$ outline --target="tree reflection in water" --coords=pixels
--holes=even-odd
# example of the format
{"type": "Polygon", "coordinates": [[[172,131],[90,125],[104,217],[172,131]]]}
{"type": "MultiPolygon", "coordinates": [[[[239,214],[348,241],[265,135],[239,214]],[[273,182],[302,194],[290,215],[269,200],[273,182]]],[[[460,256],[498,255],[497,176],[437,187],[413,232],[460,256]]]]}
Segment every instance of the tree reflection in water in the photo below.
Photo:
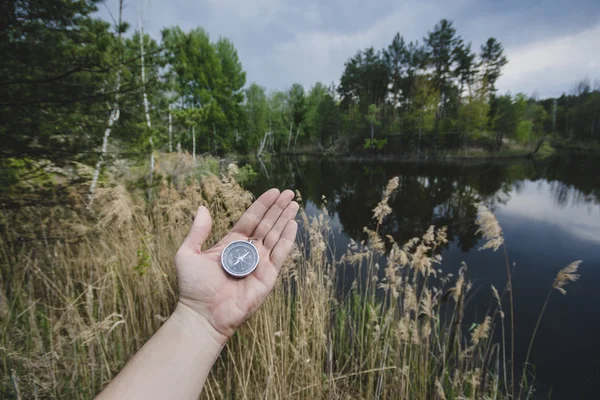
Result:
{"type": "MultiPolygon", "coordinates": [[[[385,235],[390,235],[400,244],[414,237],[421,236],[430,225],[447,226],[449,242],[455,241],[461,250],[468,251],[475,247],[479,239],[475,223],[476,211],[473,204],[482,200],[493,210],[509,201],[511,193],[521,193],[526,181],[547,181],[550,185],[552,196],[557,205],[574,204],[600,204],[599,162],[592,157],[564,155],[547,160],[455,161],[442,163],[424,162],[418,163],[386,162],[352,162],[334,158],[293,157],[274,157],[266,165],[269,174],[262,172],[250,189],[257,194],[269,187],[292,188],[300,191],[305,202],[309,201],[319,208],[324,207],[330,216],[337,215],[345,235],[356,240],[366,239],[363,227],[374,228],[376,222],[372,220],[372,209],[380,200],[382,191],[388,180],[394,176],[399,176],[400,186],[396,194],[389,201],[394,212],[384,220],[381,230],[385,235]]],[[[255,171],[266,169],[253,162],[255,171]]]]}

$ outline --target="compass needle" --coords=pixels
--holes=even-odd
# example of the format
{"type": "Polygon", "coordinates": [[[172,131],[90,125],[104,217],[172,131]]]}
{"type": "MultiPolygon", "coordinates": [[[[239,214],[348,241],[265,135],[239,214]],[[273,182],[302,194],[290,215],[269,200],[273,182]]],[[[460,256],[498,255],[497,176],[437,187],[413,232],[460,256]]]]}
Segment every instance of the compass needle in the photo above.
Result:
{"type": "Polygon", "coordinates": [[[241,240],[235,241],[226,246],[221,255],[221,263],[224,269],[229,275],[240,278],[247,276],[255,270],[259,262],[259,254],[251,239],[247,240],[241,240]]]}

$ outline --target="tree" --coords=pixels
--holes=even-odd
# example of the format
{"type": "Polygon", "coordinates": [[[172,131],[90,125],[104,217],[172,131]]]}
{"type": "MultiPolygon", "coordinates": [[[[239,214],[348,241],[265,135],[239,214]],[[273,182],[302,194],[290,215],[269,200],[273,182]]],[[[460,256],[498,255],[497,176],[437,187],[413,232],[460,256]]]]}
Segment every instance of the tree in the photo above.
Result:
{"type": "Polygon", "coordinates": [[[302,125],[304,121],[306,114],[306,99],[304,89],[299,83],[294,83],[291,87],[288,93],[290,105],[289,107],[292,113],[292,122],[290,125],[290,131],[288,141],[288,150],[291,142],[292,134],[292,130],[293,126],[296,126],[296,133],[294,137],[294,144],[295,146],[302,125]]]}
{"type": "Polygon", "coordinates": [[[269,131],[272,133],[270,138],[271,140],[270,146],[272,151],[278,151],[286,145],[289,141],[289,137],[287,133],[287,129],[293,122],[293,117],[290,105],[288,92],[278,91],[274,91],[268,96],[269,110],[269,131]]]}
{"type": "Polygon", "coordinates": [[[327,148],[334,143],[333,142],[337,128],[338,120],[337,115],[338,111],[338,107],[331,92],[329,90],[320,100],[317,108],[316,119],[316,124],[315,128],[317,133],[317,142],[319,147],[327,148]]]}
{"type": "Polygon", "coordinates": [[[476,54],[471,51],[471,42],[465,45],[462,39],[459,39],[454,50],[453,60],[456,64],[456,68],[454,70],[454,76],[459,80],[459,96],[462,96],[465,86],[469,89],[469,95],[470,93],[470,88],[473,83],[478,72],[478,66],[475,62],[476,54]]]}
{"type": "MultiPolygon", "coordinates": [[[[89,152],[101,145],[110,111],[105,105],[115,102],[117,71],[121,62],[121,50],[117,37],[110,32],[110,26],[107,22],[92,18],[92,13],[96,11],[97,0],[85,0],[74,2],[67,0],[17,0],[3,3],[0,19],[0,89],[2,93],[0,104],[1,133],[3,157],[32,158],[42,159],[62,165],[70,160],[96,161],[97,157],[89,152]]],[[[128,26],[122,24],[115,29],[122,33],[128,26]]]]}
{"type": "Polygon", "coordinates": [[[456,31],[452,22],[446,19],[442,19],[424,39],[427,51],[428,64],[433,68],[433,83],[442,96],[442,103],[446,101],[451,84],[453,57],[456,52],[456,47],[459,42],[460,38],[456,36],[456,31]]]}
{"type": "Polygon", "coordinates": [[[179,27],[163,29],[163,42],[170,69],[175,76],[176,88],[181,100],[181,108],[204,108],[210,106],[209,111],[204,119],[203,131],[206,135],[201,147],[207,151],[230,150],[230,142],[227,137],[228,123],[239,124],[241,113],[241,86],[245,78],[235,50],[228,41],[223,40],[215,46],[211,43],[208,34],[201,28],[192,29],[189,33],[184,33],[179,27]]]}
{"type": "Polygon", "coordinates": [[[147,99],[152,99],[153,105],[163,104],[168,96],[166,92],[167,88],[161,79],[161,70],[166,63],[161,53],[159,44],[147,34],[143,34],[138,30],[130,37],[124,40],[123,56],[126,61],[122,73],[122,83],[128,92],[127,96],[121,98],[121,117],[113,135],[119,141],[135,151],[148,154],[155,145],[158,149],[166,141],[160,135],[160,126],[148,124],[148,120],[157,122],[161,120],[160,107],[151,107],[147,101],[148,109],[146,113],[146,101],[144,101],[144,92],[147,99]],[[142,64],[140,43],[143,43],[144,53],[144,79],[142,79],[142,64]],[[150,146],[150,137],[155,142],[154,146],[150,146]]]}
{"type": "Polygon", "coordinates": [[[389,99],[393,106],[397,106],[407,94],[403,90],[403,85],[409,66],[407,62],[408,56],[408,50],[403,37],[397,32],[392,42],[384,52],[384,59],[389,72],[389,83],[388,88],[391,95],[389,99]]]}
{"type": "Polygon", "coordinates": [[[371,150],[373,150],[375,144],[374,140],[374,130],[375,126],[379,126],[381,123],[378,117],[379,110],[375,104],[370,104],[368,112],[366,119],[370,126],[370,140],[366,141],[371,150]]]}
{"type": "MultiPolygon", "coordinates": [[[[480,81],[476,88],[470,92],[464,105],[460,106],[458,118],[460,128],[463,133],[463,146],[466,147],[468,143],[469,138],[476,136],[482,133],[486,130],[488,123],[488,116],[490,108],[488,89],[486,85],[481,82],[480,81]]],[[[501,144],[502,137],[500,136],[499,140],[501,144]]]]}
{"type": "MultiPolygon", "coordinates": [[[[100,157],[98,159],[90,185],[88,197],[88,207],[91,207],[93,203],[95,191],[100,174],[101,169],[108,149],[108,142],[113,126],[118,120],[120,116],[119,98],[121,83],[121,76],[123,65],[123,51],[119,56],[116,77],[114,101],[108,119],[107,126],[104,133],[100,157]]],[[[120,48],[122,44],[122,34],[123,32],[121,28],[122,22],[123,0],[119,1],[118,21],[116,25],[118,39],[117,44],[120,48]]]]}
{"type": "Polygon", "coordinates": [[[502,138],[505,136],[511,138],[515,137],[519,121],[519,116],[517,112],[517,108],[513,102],[513,97],[509,94],[501,96],[495,98],[497,113],[495,120],[494,118],[493,128],[496,133],[496,148],[499,149],[502,142],[502,138]]]}
{"type": "Polygon", "coordinates": [[[345,69],[340,81],[337,91],[341,97],[341,101],[342,107],[347,109],[353,103],[358,103],[362,114],[366,114],[369,104],[382,104],[386,98],[388,81],[388,70],[382,52],[376,51],[371,47],[358,52],[358,53],[345,63],[345,69]]]}
{"type": "Polygon", "coordinates": [[[305,131],[307,134],[308,139],[312,141],[319,146],[323,145],[320,140],[320,132],[319,107],[321,102],[328,92],[327,87],[318,81],[311,89],[307,97],[306,102],[307,106],[305,119],[306,125],[305,131]]]}
{"type": "Polygon", "coordinates": [[[253,82],[245,91],[245,99],[244,107],[247,118],[247,132],[243,137],[242,148],[247,152],[253,149],[258,149],[262,138],[269,130],[269,105],[265,88],[253,82]]]}
{"type": "Polygon", "coordinates": [[[236,49],[231,41],[226,38],[220,38],[214,45],[217,56],[220,62],[223,79],[219,81],[220,84],[216,91],[225,116],[225,125],[219,128],[226,137],[226,148],[230,148],[240,140],[239,131],[245,126],[245,116],[242,105],[244,100],[244,95],[243,88],[246,82],[246,72],[244,71],[236,49]]]}
{"type": "Polygon", "coordinates": [[[425,47],[418,42],[413,42],[411,41],[407,47],[405,54],[406,76],[401,80],[400,89],[403,94],[403,108],[410,113],[413,94],[413,89],[415,86],[415,81],[419,75],[420,71],[424,69],[427,61],[427,53],[425,47]]]}
{"type": "Polygon", "coordinates": [[[482,66],[484,80],[489,85],[491,94],[494,95],[496,91],[495,83],[501,75],[501,69],[509,62],[503,52],[503,46],[494,38],[492,37],[487,40],[485,44],[481,46],[481,51],[480,55],[482,66]]]}
{"type": "Polygon", "coordinates": [[[439,100],[439,93],[435,87],[435,83],[427,76],[421,75],[415,79],[413,90],[414,95],[413,102],[415,112],[409,116],[415,126],[417,127],[418,133],[417,153],[420,156],[422,135],[433,130],[435,124],[437,108],[439,100]]]}

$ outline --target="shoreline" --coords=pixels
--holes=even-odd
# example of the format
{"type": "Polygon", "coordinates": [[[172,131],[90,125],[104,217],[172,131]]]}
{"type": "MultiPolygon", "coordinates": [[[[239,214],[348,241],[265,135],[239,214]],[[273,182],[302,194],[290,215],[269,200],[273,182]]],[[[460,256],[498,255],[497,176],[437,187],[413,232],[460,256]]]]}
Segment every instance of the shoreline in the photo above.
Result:
{"type": "MultiPolygon", "coordinates": [[[[532,155],[530,151],[519,153],[509,153],[468,155],[458,154],[432,154],[418,156],[415,154],[396,154],[392,155],[351,153],[342,153],[311,151],[299,151],[297,152],[285,152],[269,154],[264,159],[281,156],[292,157],[313,157],[318,158],[327,157],[346,162],[370,162],[393,163],[399,163],[408,162],[412,163],[425,162],[440,162],[444,163],[463,162],[484,162],[507,161],[541,159],[562,153],[557,151],[547,155],[532,155]]],[[[256,158],[255,156],[251,156],[235,155],[234,158],[256,158]]]]}

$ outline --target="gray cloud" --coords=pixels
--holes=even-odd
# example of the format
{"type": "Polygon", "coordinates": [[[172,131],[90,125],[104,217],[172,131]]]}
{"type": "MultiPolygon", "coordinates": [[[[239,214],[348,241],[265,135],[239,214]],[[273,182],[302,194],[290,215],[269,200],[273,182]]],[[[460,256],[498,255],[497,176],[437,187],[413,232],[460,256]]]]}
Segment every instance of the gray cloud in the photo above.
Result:
{"type": "MultiPolygon", "coordinates": [[[[500,1],[484,0],[411,0],[400,2],[396,0],[365,1],[353,0],[333,0],[329,1],[307,0],[175,0],[164,2],[145,0],[145,30],[158,40],[161,28],[179,24],[185,31],[197,26],[205,28],[213,38],[226,35],[236,45],[250,82],[254,81],[271,89],[284,89],[296,81],[308,87],[318,81],[328,84],[339,80],[346,60],[358,50],[370,46],[381,48],[387,46],[396,32],[400,32],[407,40],[420,40],[440,18],[452,18],[459,33],[477,49],[489,36],[494,36],[504,44],[510,62],[499,82],[500,91],[535,93],[540,96],[556,95],[571,88],[576,80],[583,77],[600,78],[600,54],[597,50],[600,36],[600,3],[583,0],[557,0],[530,2],[511,0],[500,1]]],[[[125,19],[137,28],[136,0],[129,0],[125,12],[125,19]]],[[[99,15],[108,19],[107,7],[115,14],[117,0],[109,0],[105,7],[101,5],[99,15]]]]}

